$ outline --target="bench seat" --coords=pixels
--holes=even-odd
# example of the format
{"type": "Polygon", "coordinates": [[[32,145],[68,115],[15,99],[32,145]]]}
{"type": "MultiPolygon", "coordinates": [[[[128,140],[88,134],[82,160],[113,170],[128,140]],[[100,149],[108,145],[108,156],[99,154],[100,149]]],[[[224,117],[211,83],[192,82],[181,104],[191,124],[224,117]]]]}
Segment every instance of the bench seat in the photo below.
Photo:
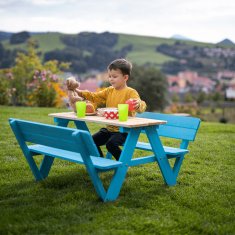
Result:
{"type": "MultiPolygon", "coordinates": [[[[28,146],[29,150],[34,154],[41,154],[46,155],[64,160],[81,164],[84,164],[83,160],[80,154],[80,153],[73,152],[71,151],[63,150],[56,148],[46,146],[42,145],[32,145],[28,146]]],[[[116,168],[123,164],[121,162],[114,160],[98,157],[91,156],[91,159],[95,168],[97,168],[101,170],[106,170],[116,168]]]]}
{"type": "MultiPolygon", "coordinates": [[[[174,157],[180,157],[181,154],[185,154],[189,152],[189,150],[185,149],[177,148],[173,147],[163,146],[165,152],[168,157],[169,155],[169,158],[174,157]]],[[[138,142],[136,146],[137,149],[146,150],[152,151],[152,149],[150,143],[142,142],[138,142]]]]}

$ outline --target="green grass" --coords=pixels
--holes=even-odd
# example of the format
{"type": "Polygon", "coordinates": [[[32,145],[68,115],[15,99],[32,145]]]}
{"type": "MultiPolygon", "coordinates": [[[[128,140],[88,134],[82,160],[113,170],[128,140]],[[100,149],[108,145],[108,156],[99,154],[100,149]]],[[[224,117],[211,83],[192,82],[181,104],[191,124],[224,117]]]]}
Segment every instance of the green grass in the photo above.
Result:
{"type": "Polygon", "coordinates": [[[127,54],[127,58],[133,62],[139,65],[142,65],[148,62],[151,63],[155,64],[160,65],[167,61],[174,60],[174,58],[165,55],[161,53],[156,52],[156,46],[166,42],[170,44],[174,44],[174,40],[161,38],[143,36],[135,35],[119,34],[119,39],[117,44],[114,49],[120,49],[125,46],[129,44],[133,45],[132,51],[127,54]]]}
{"type": "MultiPolygon", "coordinates": [[[[151,164],[130,168],[118,199],[114,202],[104,203],[98,199],[84,166],[66,162],[56,159],[48,178],[41,182],[35,182],[28,166],[10,129],[8,122],[9,117],[19,118],[53,124],[52,118],[47,113],[67,111],[63,109],[45,108],[1,107],[0,120],[1,122],[0,147],[0,234],[111,234],[234,234],[235,230],[234,202],[235,194],[234,174],[235,152],[235,125],[202,122],[195,142],[189,145],[190,153],[186,157],[180,172],[177,185],[173,187],[166,186],[156,164],[151,164]]],[[[103,173],[102,178],[107,186],[111,177],[111,173],[103,173]]],[[[101,126],[89,124],[92,133],[98,130],[101,126]]],[[[144,152],[136,150],[135,157],[140,155],[144,152]]],[[[171,140],[164,140],[169,144],[171,140]]]]}
{"type": "MultiPolygon", "coordinates": [[[[39,44],[39,49],[37,49],[43,53],[43,54],[46,52],[58,49],[63,49],[65,48],[65,44],[60,40],[60,37],[64,34],[58,33],[43,33],[41,34],[36,34],[32,35],[32,39],[36,40],[39,44]]],[[[9,40],[5,40],[4,39],[3,44],[6,49],[10,49],[12,50],[18,48],[26,50],[27,48],[27,44],[25,43],[13,45],[12,46],[9,42],[9,40]]]]}
{"type": "Polygon", "coordinates": [[[58,33],[48,33],[44,34],[36,34],[31,37],[39,42],[40,49],[42,52],[43,53],[54,50],[58,49],[61,50],[65,48],[65,44],[60,40],[60,37],[64,34],[58,33]]]}

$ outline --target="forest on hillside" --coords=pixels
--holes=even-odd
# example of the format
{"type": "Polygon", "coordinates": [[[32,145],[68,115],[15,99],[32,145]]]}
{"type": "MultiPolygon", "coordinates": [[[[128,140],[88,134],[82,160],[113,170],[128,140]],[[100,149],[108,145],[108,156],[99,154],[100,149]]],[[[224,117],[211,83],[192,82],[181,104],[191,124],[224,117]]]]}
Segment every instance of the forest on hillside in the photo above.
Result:
{"type": "MultiPolygon", "coordinates": [[[[115,50],[114,47],[118,40],[118,34],[106,32],[100,34],[96,33],[83,32],[76,35],[65,35],[61,37],[61,41],[67,46],[61,50],[55,50],[49,51],[44,54],[43,61],[44,62],[52,60],[57,60],[60,62],[70,62],[70,71],[77,73],[84,73],[90,70],[104,71],[109,63],[113,60],[117,58],[126,57],[127,53],[132,50],[132,46],[130,45],[125,46],[119,50],[115,50]]],[[[5,50],[3,46],[0,42],[0,68],[6,68],[10,67],[14,64],[14,60],[17,52],[22,51],[18,49],[10,50],[5,50]]],[[[26,41],[29,37],[26,38],[24,33],[23,35],[22,33],[17,35],[13,34],[10,39],[10,44],[16,44],[21,43],[26,41]]]]}
{"type": "MultiPolygon", "coordinates": [[[[59,38],[59,42],[63,45],[63,49],[52,49],[46,50],[42,53],[42,46],[38,41],[34,41],[37,48],[38,54],[44,62],[52,60],[57,60],[60,62],[69,62],[70,66],[69,71],[76,73],[86,73],[90,71],[104,71],[109,63],[114,59],[123,57],[128,59],[130,54],[133,59],[139,56],[143,60],[143,55],[145,55],[145,62],[141,65],[150,66],[157,66],[164,74],[176,74],[181,71],[189,70],[197,72],[202,75],[214,78],[218,71],[227,70],[234,70],[235,66],[235,46],[225,47],[218,45],[213,45],[201,44],[179,40],[171,41],[167,39],[163,40],[159,44],[156,38],[156,46],[152,50],[151,55],[146,50],[146,54],[141,54],[137,53],[138,47],[143,51],[150,47],[148,43],[148,38],[141,38],[141,44],[137,46],[136,42],[126,37],[125,43],[119,44],[120,36],[119,34],[107,32],[100,33],[88,32],[82,32],[75,35],[60,34],[59,38]],[[155,53],[159,56],[164,56],[170,59],[159,63],[157,55],[155,61],[149,62],[148,58],[155,53]]],[[[0,68],[9,68],[14,66],[16,56],[18,52],[24,52],[24,47],[19,46],[27,43],[28,39],[33,39],[32,34],[25,32],[20,32],[13,34],[0,34],[0,68]],[[3,40],[8,40],[11,46],[11,49],[4,47],[3,40]]],[[[45,45],[50,44],[51,35],[47,34],[48,38],[45,45]]]]}

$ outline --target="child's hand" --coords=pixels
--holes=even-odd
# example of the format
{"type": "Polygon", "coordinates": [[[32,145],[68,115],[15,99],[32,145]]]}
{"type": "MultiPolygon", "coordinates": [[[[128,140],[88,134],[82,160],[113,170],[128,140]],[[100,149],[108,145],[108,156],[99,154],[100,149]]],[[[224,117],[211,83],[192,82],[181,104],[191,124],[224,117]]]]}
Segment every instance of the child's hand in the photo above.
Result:
{"type": "Polygon", "coordinates": [[[129,111],[137,111],[139,109],[141,101],[140,99],[132,99],[132,98],[128,100],[124,103],[130,104],[129,105],[129,111]]]}
{"type": "Polygon", "coordinates": [[[140,106],[141,100],[139,99],[134,99],[132,100],[135,111],[136,109],[137,111],[140,106]]]}

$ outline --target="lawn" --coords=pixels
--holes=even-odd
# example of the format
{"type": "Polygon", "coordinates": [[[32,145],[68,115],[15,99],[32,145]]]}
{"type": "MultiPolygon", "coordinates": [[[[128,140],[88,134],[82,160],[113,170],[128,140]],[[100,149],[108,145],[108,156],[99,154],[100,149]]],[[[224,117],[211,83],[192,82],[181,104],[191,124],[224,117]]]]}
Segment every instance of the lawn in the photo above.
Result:
{"type": "MultiPolygon", "coordinates": [[[[64,34],[59,33],[55,33],[49,32],[51,33],[46,33],[36,34],[32,35],[32,39],[36,40],[37,41],[39,45],[39,49],[38,50],[43,54],[49,51],[58,50],[56,49],[60,50],[65,48],[65,44],[60,40],[60,37],[64,34]]],[[[4,40],[6,41],[3,41],[3,44],[6,49],[17,49],[19,48],[25,50],[27,49],[27,44],[25,43],[13,45],[10,44],[8,40],[4,40]]]]}
{"type": "MultiPolygon", "coordinates": [[[[161,65],[165,62],[167,61],[174,60],[174,58],[165,55],[156,51],[156,47],[162,43],[166,43],[166,39],[162,38],[151,37],[135,35],[119,34],[119,39],[117,44],[114,49],[120,49],[125,46],[131,44],[133,45],[133,49],[127,54],[127,58],[132,61],[132,62],[140,65],[145,64],[147,62],[159,65],[161,65]],[[146,60],[147,57],[147,61],[146,60]]],[[[167,38],[167,43],[172,44],[174,43],[174,40],[168,39],[167,38]]]]}
{"type": "MultiPolygon", "coordinates": [[[[103,203],[98,199],[84,166],[74,164],[56,159],[49,177],[41,182],[35,182],[21,151],[10,129],[8,122],[9,117],[19,118],[53,124],[52,118],[48,117],[48,113],[66,111],[62,109],[48,108],[40,108],[8,107],[0,106],[1,112],[0,116],[1,126],[0,142],[1,146],[0,151],[0,234],[111,234],[235,234],[235,222],[234,210],[235,186],[234,182],[235,174],[234,168],[235,158],[235,125],[203,122],[196,139],[189,147],[190,152],[184,162],[178,180],[178,184],[173,187],[166,186],[157,166],[153,163],[129,169],[127,176],[118,200],[114,202],[103,203]]],[[[110,181],[111,173],[104,173],[102,177],[106,184],[110,181]]],[[[92,133],[98,130],[101,126],[89,124],[92,133]]],[[[136,151],[134,156],[140,156],[141,151],[136,151]]]]}

